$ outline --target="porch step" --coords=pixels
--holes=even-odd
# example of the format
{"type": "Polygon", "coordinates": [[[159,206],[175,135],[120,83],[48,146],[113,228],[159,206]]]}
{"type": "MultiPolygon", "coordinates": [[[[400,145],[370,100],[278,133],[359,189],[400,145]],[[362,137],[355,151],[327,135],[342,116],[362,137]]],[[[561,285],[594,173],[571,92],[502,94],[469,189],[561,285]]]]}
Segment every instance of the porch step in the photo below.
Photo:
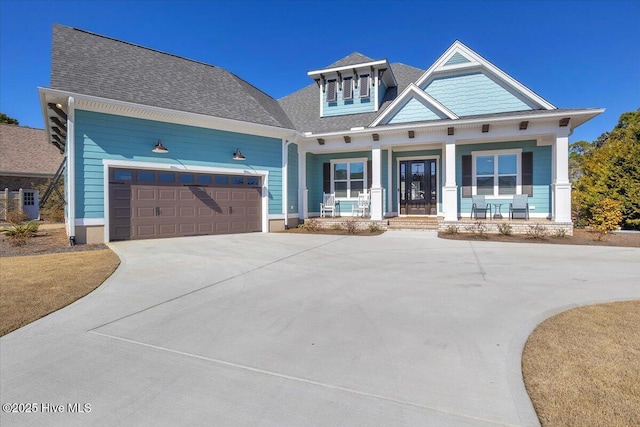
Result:
{"type": "Polygon", "coordinates": [[[422,218],[403,217],[401,218],[392,218],[388,220],[388,230],[393,231],[401,231],[405,230],[410,231],[434,231],[438,230],[438,219],[430,217],[422,218]]]}

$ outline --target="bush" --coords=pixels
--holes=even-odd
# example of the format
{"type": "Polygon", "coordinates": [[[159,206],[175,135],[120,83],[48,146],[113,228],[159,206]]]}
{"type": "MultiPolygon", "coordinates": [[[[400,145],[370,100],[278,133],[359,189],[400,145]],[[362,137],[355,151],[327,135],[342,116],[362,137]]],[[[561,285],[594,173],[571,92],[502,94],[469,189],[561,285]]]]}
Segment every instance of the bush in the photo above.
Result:
{"type": "Polygon", "coordinates": [[[465,229],[470,233],[476,235],[480,237],[485,237],[486,227],[486,226],[483,222],[479,221],[477,221],[472,225],[466,226],[465,229]]]}
{"type": "Polygon", "coordinates": [[[349,234],[355,234],[358,228],[358,224],[357,220],[353,219],[348,219],[343,223],[343,227],[347,232],[349,234]]]}
{"type": "Polygon", "coordinates": [[[541,224],[536,224],[534,225],[530,225],[528,230],[526,234],[530,237],[536,239],[544,239],[547,235],[548,233],[546,227],[541,224]]]}
{"type": "Polygon", "coordinates": [[[459,231],[459,227],[454,225],[450,225],[446,227],[445,233],[450,234],[457,234],[459,231]]]}
{"type": "Polygon", "coordinates": [[[315,232],[319,231],[321,227],[319,222],[317,219],[313,218],[308,218],[310,219],[305,220],[301,227],[311,232],[315,232]]]}
{"type": "Polygon", "coordinates": [[[498,224],[498,231],[503,235],[512,235],[513,232],[512,227],[509,223],[502,223],[498,224]]]}
{"type": "Polygon", "coordinates": [[[591,217],[589,224],[601,237],[616,229],[617,229],[623,218],[622,209],[622,203],[616,200],[609,198],[604,198],[594,205],[591,209],[591,217]]]}
{"type": "Polygon", "coordinates": [[[382,230],[382,229],[379,225],[375,223],[371,223],[368,227],[368,231],[372,233],[378,232],[382,230]]]}
{"type": "Polygon", "coordinates": [[[27,215],[22,212],[16,210],[12,210],[7,212],[6,217],[6,221],[12,224],[16,225],[24,223],[27,219],[27,215]]]}
{"type": "Polygon", "coordinates": [[[37,232],[39,228],[39,223],[34,220],[21,224],[17,224],[10,227],[4,232],[10,239],[11,244],[15,246],[21,246],[26,244],[28,238],[33,237],[37,232]]]}
{"type": "Polygon", "coordinates": [[[563,238],[567,236],[567,230],[564,228],[559,228],[555,230],[554,235],[555,237],[559,238],[563,238]]]}
{"type": "Polygon", "coordinates": [[[337,223],[336,223],[331,226],[331,228],[334,230],[342,230],[343,228],[341,224],[337,223]]]}

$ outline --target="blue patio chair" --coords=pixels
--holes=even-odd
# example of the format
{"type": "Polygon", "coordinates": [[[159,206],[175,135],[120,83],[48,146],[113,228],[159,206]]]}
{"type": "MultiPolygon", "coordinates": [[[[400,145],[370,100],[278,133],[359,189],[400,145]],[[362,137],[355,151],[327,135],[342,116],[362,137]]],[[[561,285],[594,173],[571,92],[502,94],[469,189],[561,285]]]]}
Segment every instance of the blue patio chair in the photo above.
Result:
{"type": "Polygon", "coordinates": [[[480,219],[487,219],[487,212],[489,212],[489,218],[491,218],[491,213],[492,211],[491,204],[487,203],[484,195],[472,195],[472,205],[471,218],[480,219]]]}
{"type": "Polygon", "coordinates": [[[518,218],[528,220],[529,218],[529,214],[528,195],[524,194],[522,195],[513,195],[513,201],[509,207],[509,211],[510,219],[518,218]]]}

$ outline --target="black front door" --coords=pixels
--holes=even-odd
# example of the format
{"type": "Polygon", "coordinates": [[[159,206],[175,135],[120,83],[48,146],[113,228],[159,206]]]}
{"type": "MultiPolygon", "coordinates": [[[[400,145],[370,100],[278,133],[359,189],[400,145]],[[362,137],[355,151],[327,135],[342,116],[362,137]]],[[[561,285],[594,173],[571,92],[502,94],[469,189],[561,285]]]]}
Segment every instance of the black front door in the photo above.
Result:
{"type": "Polygon", "coordinates": [[[438,208],[437,203],[438,198],[437,191],[437,160],[409,160],[400,162],[399,192],[400,196],[400,215],[437,215],[438,208]]]}

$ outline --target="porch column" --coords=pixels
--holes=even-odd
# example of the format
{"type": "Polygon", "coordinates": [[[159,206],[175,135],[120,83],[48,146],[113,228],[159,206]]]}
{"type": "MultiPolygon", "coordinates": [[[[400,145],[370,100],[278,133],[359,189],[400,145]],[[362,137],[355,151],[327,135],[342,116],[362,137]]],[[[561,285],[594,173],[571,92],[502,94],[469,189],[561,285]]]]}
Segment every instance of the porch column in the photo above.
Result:
{"type": "Polygon", "coordinates": [[[387,179],[387,212],[390,216],[394,210],[393,201],[393,195],[395,191],[393,185],[393,151],[391,145],[387,151],[388,156],[387,161],[387,170],[388,174],[387,179]]]}
{"type": "Polygon", "coordinates": [[[371,220],[383,220],[383,191],[381,183],[382,165],[382,151],[379,145],[372,148],[372,177],[371,200],[371,220]]]}
{"type": "Polygon", "coordinates": [[[456,154],[455,139],[452,137],[448,137],[445,141],[444,153],[445,161],[445,184],[443,187],[443,201],[444,221],[458,221],[458,201],[456,179],[456,154]]]}
{"type": "Polygon", "coordinates": [[[298,154],[298,216],[300,219],[304,219],[308,218],[308,192],[306,184],[306,152],[301,150],[299,145],[298,154]]]}
{"type": "Polygon", "coordinates": [[[553,190],[553,220],[556,222],[571,222],[571,184],[568,177],[568,134],[557,134],[556,141],[553,147],[554,167],[555,171],[554,175],[553,190]]]}

